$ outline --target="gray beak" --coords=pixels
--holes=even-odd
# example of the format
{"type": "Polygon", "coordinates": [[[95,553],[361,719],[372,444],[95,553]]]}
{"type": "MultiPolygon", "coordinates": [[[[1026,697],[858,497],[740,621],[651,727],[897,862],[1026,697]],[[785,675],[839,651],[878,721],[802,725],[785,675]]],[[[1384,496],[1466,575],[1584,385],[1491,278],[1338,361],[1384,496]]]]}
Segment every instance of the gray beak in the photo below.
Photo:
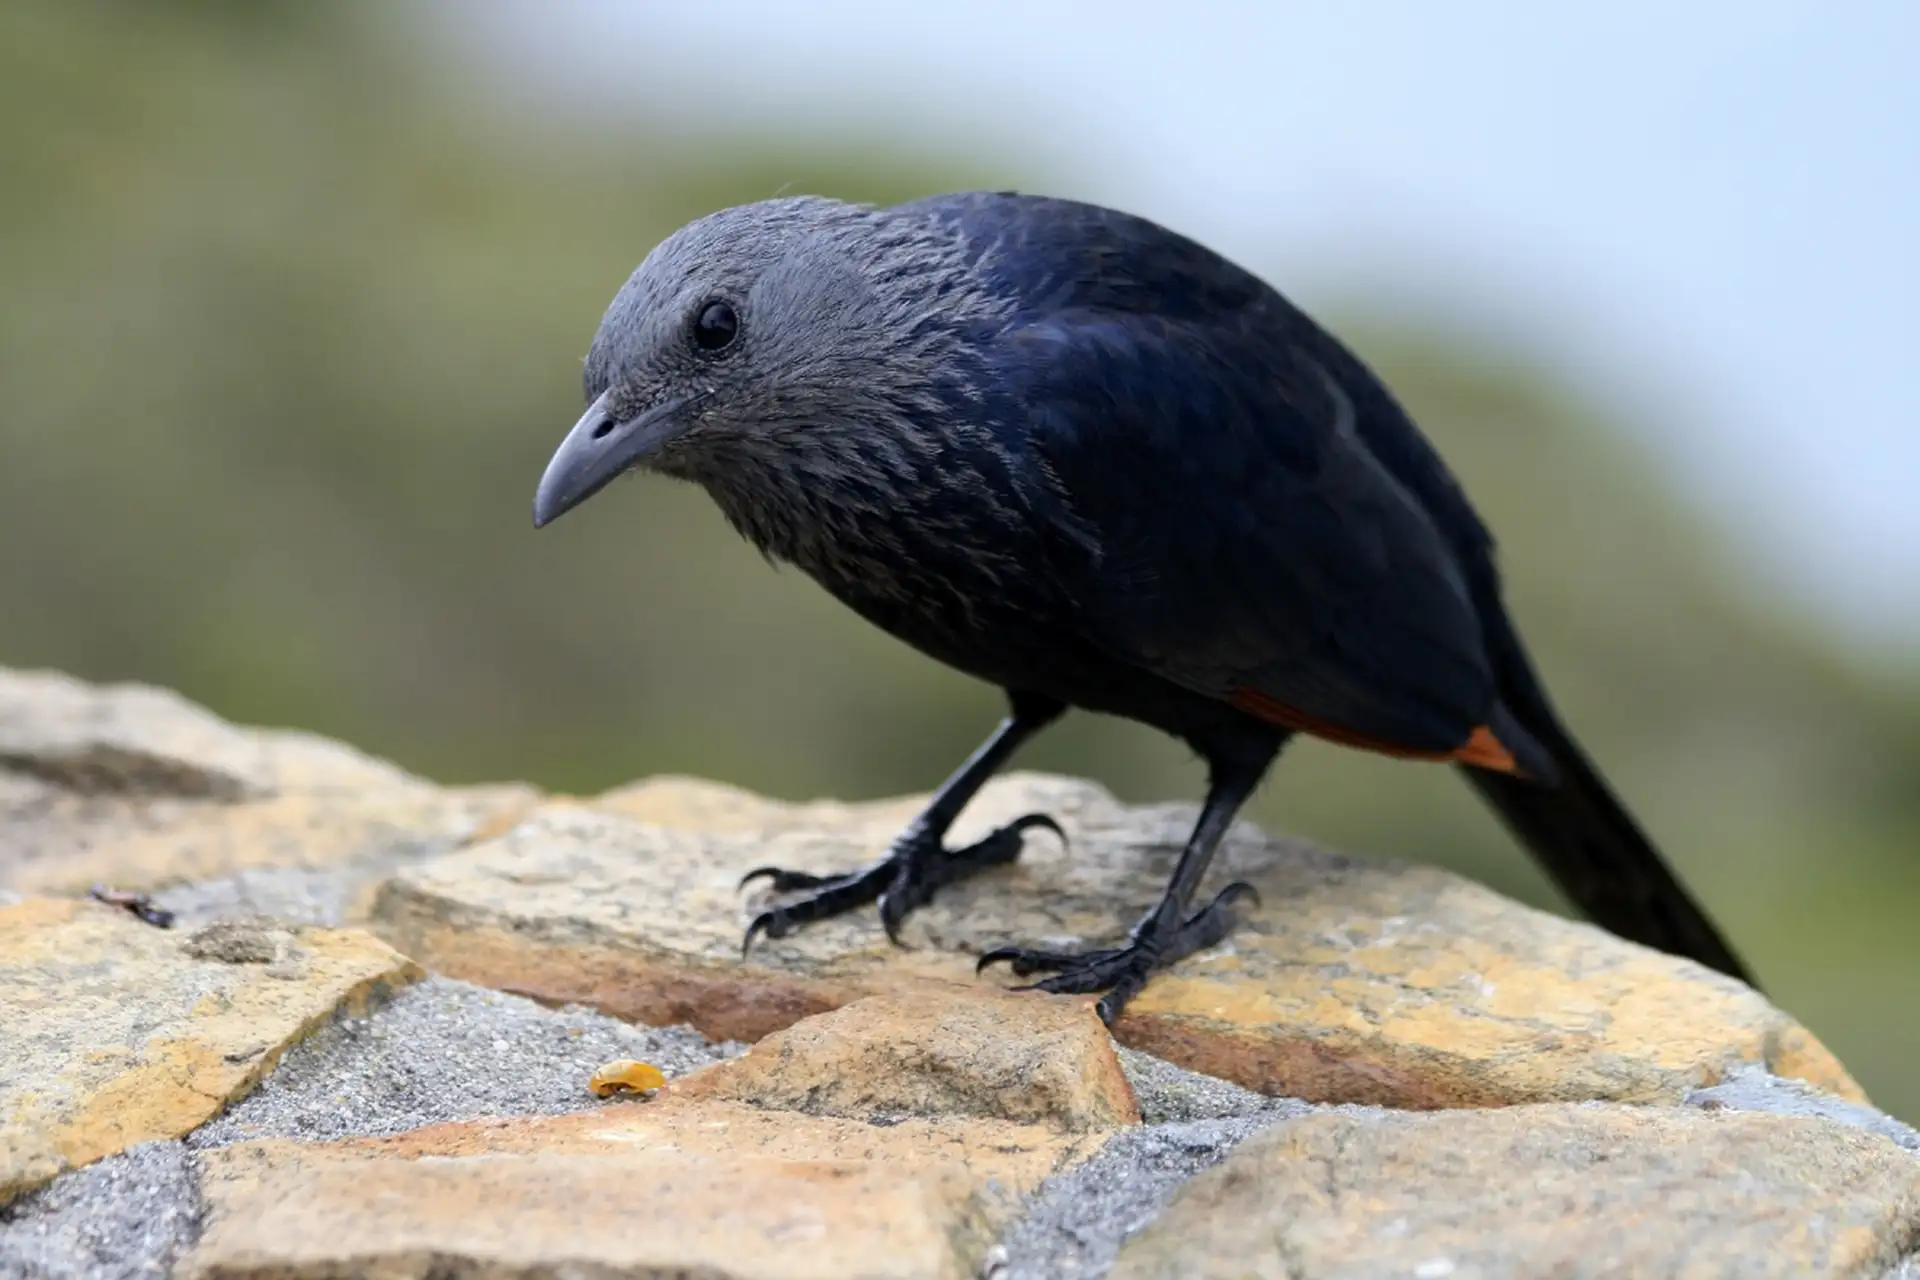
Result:
{"type": "Polygon", "coordinates": [[[624,472],[641,463],[683,427],[684,399],[660,405],[624,422],[615,421],[608,410],[609,394],[604,394],[590,406],[560,444],[540,480],[533,505],[533,525],[539,529],[587,500],[624,472]]]}

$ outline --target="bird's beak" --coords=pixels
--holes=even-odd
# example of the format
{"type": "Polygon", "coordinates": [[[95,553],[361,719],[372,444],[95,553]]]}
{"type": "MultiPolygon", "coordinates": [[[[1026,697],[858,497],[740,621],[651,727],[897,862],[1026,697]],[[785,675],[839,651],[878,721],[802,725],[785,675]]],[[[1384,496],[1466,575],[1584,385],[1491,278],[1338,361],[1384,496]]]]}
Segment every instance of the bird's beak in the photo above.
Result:
{"type": "Polygon", "coordinates": [[[616,421],[609,408],[609,392],[593,402],[559,445],[539,482],[533,506],[534,527],[540,528],[587,500],[627,470],[643,462],[684,426],[685,399],[658,405],[626,421],[616,421]]]}

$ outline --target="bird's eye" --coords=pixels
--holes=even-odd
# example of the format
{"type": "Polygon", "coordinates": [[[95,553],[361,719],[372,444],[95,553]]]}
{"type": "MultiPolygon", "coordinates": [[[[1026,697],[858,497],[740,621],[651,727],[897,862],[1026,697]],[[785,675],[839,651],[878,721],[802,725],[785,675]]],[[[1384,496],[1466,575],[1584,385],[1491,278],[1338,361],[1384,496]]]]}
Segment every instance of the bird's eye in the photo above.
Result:
{"type": "Polygon", "coordinates": [[[702,351],[717,352],[732,344],[737,337],[739,326],[738,317],[732,306],[723,301],[713,300],[703,305],[696,314],[692,331],[693,341],[702,351]]]}

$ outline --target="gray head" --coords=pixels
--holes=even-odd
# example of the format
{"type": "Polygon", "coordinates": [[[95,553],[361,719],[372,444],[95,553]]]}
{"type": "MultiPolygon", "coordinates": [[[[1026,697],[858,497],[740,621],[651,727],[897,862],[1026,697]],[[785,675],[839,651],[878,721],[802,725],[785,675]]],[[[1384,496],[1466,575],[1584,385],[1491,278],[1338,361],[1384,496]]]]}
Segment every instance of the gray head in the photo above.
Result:
{"type": "Polygon", "coordinates": [[[533,509],[536,528],[557,518],[630,469],[647,469],[702,483],[738,525],[783,493],[795,497],[867,468],[884,467],[898,450],[911,447],[909,426],[954,346],[952,323],[923,324],[930,317],[982,316],[995,306],[973,282],[954,232],[931,220],[815,197],[797,197],[740,206],[708,215],[675,232],[649,255],[614,298],[593,341],[584,369],[587,410],[559,447],[540,482],[533,509]]]}

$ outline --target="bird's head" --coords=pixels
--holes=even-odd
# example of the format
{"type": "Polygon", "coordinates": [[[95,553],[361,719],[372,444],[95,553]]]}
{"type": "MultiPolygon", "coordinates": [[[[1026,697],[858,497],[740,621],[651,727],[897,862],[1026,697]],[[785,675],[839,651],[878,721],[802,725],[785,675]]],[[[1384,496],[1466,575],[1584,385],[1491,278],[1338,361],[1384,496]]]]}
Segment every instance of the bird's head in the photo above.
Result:
{"type": "Polygon", "coordinates": [[[654,249],[612,300],[593,341],[585,365],[586,411],[556,450],[538,486],[533,510],[536,528],[556,519],[626,472],[641,468],[703,483],[711,490],[743,486],[754,475],[828,473],[855,445],[851,434],[903,407],[943,354],[920,320],[942,291],[932,281],[959,258],[953,239],[927,223],[891,221],[883,210],[816,197],[796,197],[725,209],[684,226],[654,249]]]}

